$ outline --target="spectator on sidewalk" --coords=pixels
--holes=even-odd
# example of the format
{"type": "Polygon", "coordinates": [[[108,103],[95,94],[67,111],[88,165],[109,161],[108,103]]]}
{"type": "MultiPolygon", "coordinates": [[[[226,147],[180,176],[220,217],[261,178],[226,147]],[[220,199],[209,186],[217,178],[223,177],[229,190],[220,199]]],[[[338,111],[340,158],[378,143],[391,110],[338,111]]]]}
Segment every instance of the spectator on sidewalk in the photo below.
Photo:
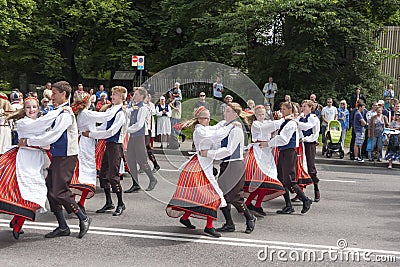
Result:
{"type": "Polygon", "coordinates": [[[274,111],[274,104],[275,94],[277,93],[278,89],[277,84],[273,82],[273,77],[269,77],[268,82],[264,85],[263,90],[264,95],[265,93],[265,102],[266,102],[270,103],[272,111],[273,109],[274,111]]]}
{"type": "Polygon", "coordinates": [[[371,151],[368,151],[368,157],[371,162],[372,160],[372,150],[373,152],[377,146],[379,153],[379,157],[378,161],[380,162],[382,158],[382,151],[383,147],[382,136],[384,129],[388,127],[389,126],[389,122],[387,117],[382,114],[383,107],[378,107],[376,111],[377,114],[371,118],[368,124],[368,138],[371,140],[372,144],[371,151]]]}
{"type": "MultiPolygon", "coordinates": [[[[393,160],[400,160],[400,134],[394,134],[394,133],[390,135],[387,149],[385,157],[386,160],[388,160],[388,168],[391,169],[393,160]]],[[[396,112],[395,115],[395,120],[393,120],[390,124],[390,129],[399,131],[400,129],[400,112],[396,112]]]]}
{"type": "Polygon", "coordinates": [[[355,93],[352,95],[349,103],[350,107],[350,111],[355,108],[357,108],[358,100],[362,100],[364,104],[366,104],[366,100],[364,96],[361,93],[361,87],[359,86],[357,86],[355,90],[355,93]]]}
{"type": "Polygon", "coordinates": [[[328,98],[327,101],[327,106],[325,106],[322,110],[321,115],[322,121],[321,130],[323,147],[322,152],[322,154],[323,156],[326,150],[326,137],[325,135],[326,129],[330,121],[335,120],[337,119],[338,115],[338,111],[336,107],[334,105],[333,107],[333,102],[332,98],[328,98]]]}
{"type": "Polygon", "coordinates": [[[393,84],[388,84],[387,89],[384,90],[383,98],[384,96],[384,98],[389,97],[390,99],[394,99],[395,97],[395,93],[393,88],[393,84]]]}
{"type": "Polygon", "coordinates": [[[210,110],[210,104],[204,100],[206,100],[206,94],[204,92],[200,92],[199,96],[199,100],[194,104],[194,111],[198,109],[199,107],[203,106],[208,110],[210,110]]]}
{"type": "Polygon", "coordinates": [[[222,103],[223,101],[222,93],[224,92],[223,85],[221,82],[221,80],[219,76],[218,78],[217,76],[216,81],[213,85],[213,94],[214,100],[213,111],[213,115],[216,115],[217,106],[220,105],[221,101],[222,103]]]}
{"type": "Polygon", "coordinates": [[[96,105],[96,110],[99,111],[102,107],[103,106],[108,104],[112,104],[111,103],[107,98],[107,94],[104,92],[100,94],[100,101],[99,99],[96,105]]]}
{"type": "Polygon", "coordinates": [[[365,161],[362,159],[361,150],[364,140],[364,134],[365,136],[364,128],[367,124],[364,118],[363,117],[362,113],[365,108],[365,106],[364,102],[359,100],[357,104],[357,109],[355,112],[354,117],[354,121],[353,123],[355,136],[354,155],[354,161],[361,163],[365,161]]]}
{"type": "Polygon", "coordinates": [[[347,108],[347,103],[345,100],[341,100],[340,105],[340,106],[338,109],[338,119],[341,124],[342,132],[341,138],[341,142],[342,148],[344,148],[344,144],[346,133],[349,128],[349,112],[347,108]]]}

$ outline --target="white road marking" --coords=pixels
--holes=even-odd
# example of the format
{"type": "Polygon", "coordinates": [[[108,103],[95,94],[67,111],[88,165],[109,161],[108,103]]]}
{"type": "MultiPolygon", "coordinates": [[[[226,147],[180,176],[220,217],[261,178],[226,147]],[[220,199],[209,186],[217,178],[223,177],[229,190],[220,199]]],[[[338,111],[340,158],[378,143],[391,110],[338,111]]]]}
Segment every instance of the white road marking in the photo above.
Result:
{"type": "MultiPolygon", "coordinates": [[[[252,239],[224,237],[218,238],[214,238],[203,235],[195,235],[179,233],[152,231],[117,228],[111,228],[91,226],[88,233],[93,234],[109,236],[115,236],[135,238],[139,238],[185,242],[210,244],[225,245],[240,247],[249,247],[264,248],[267,246],[269,248],[285,250],[302,250],[325,251],[331,249],[339,249],[335,246],[331,246],[311,244],[285,242],[279,241],[273,241],[252,239]]],[[[59,225],[53,223],[35,222],[26,222],[23,227],[25,229],[31,229],[51,231],[59,225]]],[[[376,254],[386,254],[400,257],[400,251],[394,251],[354,248],[348,248],[345,250],[361,252],[368,252],[376,254]]],[[[9,220],[0,219],[0,227],[4,227],[10,230],[9,225],[9,220]]],[[[75,225],[70,225],[71,232],[79,233],[79,227],[75,225]]]]}
{"type": "Polygon", "coordinates": [[[350,180],[342,180],[326,179],[320,179],[320,181],[334,182],[343,183],[357,183],[356,181],[350,180]]]}

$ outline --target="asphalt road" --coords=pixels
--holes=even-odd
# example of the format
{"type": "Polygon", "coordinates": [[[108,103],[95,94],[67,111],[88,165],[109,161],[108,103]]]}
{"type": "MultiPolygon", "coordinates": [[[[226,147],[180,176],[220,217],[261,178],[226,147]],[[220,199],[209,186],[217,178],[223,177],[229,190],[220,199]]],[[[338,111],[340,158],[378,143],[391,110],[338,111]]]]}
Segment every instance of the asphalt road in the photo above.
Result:
{"type": "MultiPolygon", "coordinates": [[[[257,221],[256,228],[252,234],[245,234],[245,220],[242,216],[233,211],[237,231],[233,233],[225,233],[222,238],[217,239],[205,236],[203,232],[205,221],[192,219],[192,223],[197,226],[197,230],[190,230],[183,227],[177,219],[169,218],[165,212],[166,205],[173,193],[177,179],[177,168],[185,161],[184,157],[175,155],[167,156],[157,155],[162,168],[157,175],[159,182],[155,190],[150,195],[143,191],[133,194],[125,194],[124,198],[127,208],[121,217],[113,217],[110,213],[97,215],[94,211],[104,205],[104,197],[100,189],[93,199],[87,200],[87,211],[93,220],[90,231],[82,240],[77,238],[78,220],[70,215],[68,221],[72,231],[71,236],[52,239],[45,239],[43,235],[56,227],[56,221],[52,213],[38,214],[36,223],[28,223],[24,226],[25,232],[18,240],[14,240],[8,225],[11,216],[0,214],[0,266],[73,266],[78,264],[89,266],[219,266],[400,266],[400,250],[398,246],[400,237],[399,211],[400,201],[400,170],[364,166],[346,166],[323,164],[317,164],[320,178],[321,202],[313,204],[311,210],[305,215],[300,214],[301,204],[295,207],[296,211],[293,215],[278,215],[274,212],[284,205],[282,197],[263,204],[267,216],[257,221]],[[309,263],[301,260],[306,251],[317,258],[309,263]],[[375,260],[393,261],[392,255],[396,257],[396,263],[390,262],[379,263],[375,260]]],[[[146,175],[140,175],[140,183],[144,188],[148,182],[146,175]]],[[[132,183],[126,176],[122,185],[126,190],[132,183]]],[[[215,226],[220,226],[223,222],[223,217],[221,212],[215,226]]],[[[312,186],[306,189],[306,195],[313,196],[312,186]]]]}

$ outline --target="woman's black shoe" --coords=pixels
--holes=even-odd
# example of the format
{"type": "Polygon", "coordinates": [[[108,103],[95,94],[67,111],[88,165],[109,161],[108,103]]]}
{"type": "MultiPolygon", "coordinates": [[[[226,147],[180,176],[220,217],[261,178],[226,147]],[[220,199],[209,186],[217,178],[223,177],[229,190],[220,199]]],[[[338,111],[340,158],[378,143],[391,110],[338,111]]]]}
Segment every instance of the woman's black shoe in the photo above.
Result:
{"type": "Polygon", "coordinates": [[[294,212],[295,210],[290,206],[285,206],[282,210],[278,210],[277,213],[278,214],[290,214],[294,212]]]}
{"type": "Polygon", "coordinates": [[[184,218],[183,220],[181,216],[180,221],[180,223],[187,227],[187,228],[192,229],[196,229],[196,227],[192,224],[191,223],[189,219],[184,220],[184,218]]]}
{"type": "Polygon", "coordinates": [[[217,238],[221,237],[221,234],[216,231],[215,228],[207,228],[207,226],[204,230],[204,232],[212,236],[217,238]]]}
{"type": "Polygon", "coordinates": [[[96,213],[105,213],[107,211],[111,210],[115,208],[115,207],[111,202],[110,204],[106,203],[102,208],[96,211],[96,213]]]}
{"type": "Polygon", "coordinates": [[[222,224],[224,225],[220,228],[216,229],[217,232],[234,232],[235,230],[235,226],[234,224],[230,225],[226,224],[222,224]]]}

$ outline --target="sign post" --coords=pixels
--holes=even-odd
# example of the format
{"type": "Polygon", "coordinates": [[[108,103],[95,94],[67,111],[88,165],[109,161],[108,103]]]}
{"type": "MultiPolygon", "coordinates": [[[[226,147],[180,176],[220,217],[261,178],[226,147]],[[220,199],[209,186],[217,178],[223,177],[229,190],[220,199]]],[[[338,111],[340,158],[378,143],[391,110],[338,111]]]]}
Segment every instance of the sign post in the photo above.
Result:
{"type": "Polygon", "coordinates": [[[144,69],[144,61],[145,57],[143,56],[141,56],[133,55],[131,60],[132,66],[133,67],[137,67],[137,70],[140,70],[139,83],[139,87],[142,83],[142,72],[144,69]]]}
{"type": "Polygon", "coordinates": [[[141,86],[142,82],[142,72],[144,69],[144,61],[145,57],[143,56],[138,56],[138,62],[137,67],[138,65],[138,70],[140,70],[140,71],[139,84],[140,82],[139,86],[141,86]]]}

